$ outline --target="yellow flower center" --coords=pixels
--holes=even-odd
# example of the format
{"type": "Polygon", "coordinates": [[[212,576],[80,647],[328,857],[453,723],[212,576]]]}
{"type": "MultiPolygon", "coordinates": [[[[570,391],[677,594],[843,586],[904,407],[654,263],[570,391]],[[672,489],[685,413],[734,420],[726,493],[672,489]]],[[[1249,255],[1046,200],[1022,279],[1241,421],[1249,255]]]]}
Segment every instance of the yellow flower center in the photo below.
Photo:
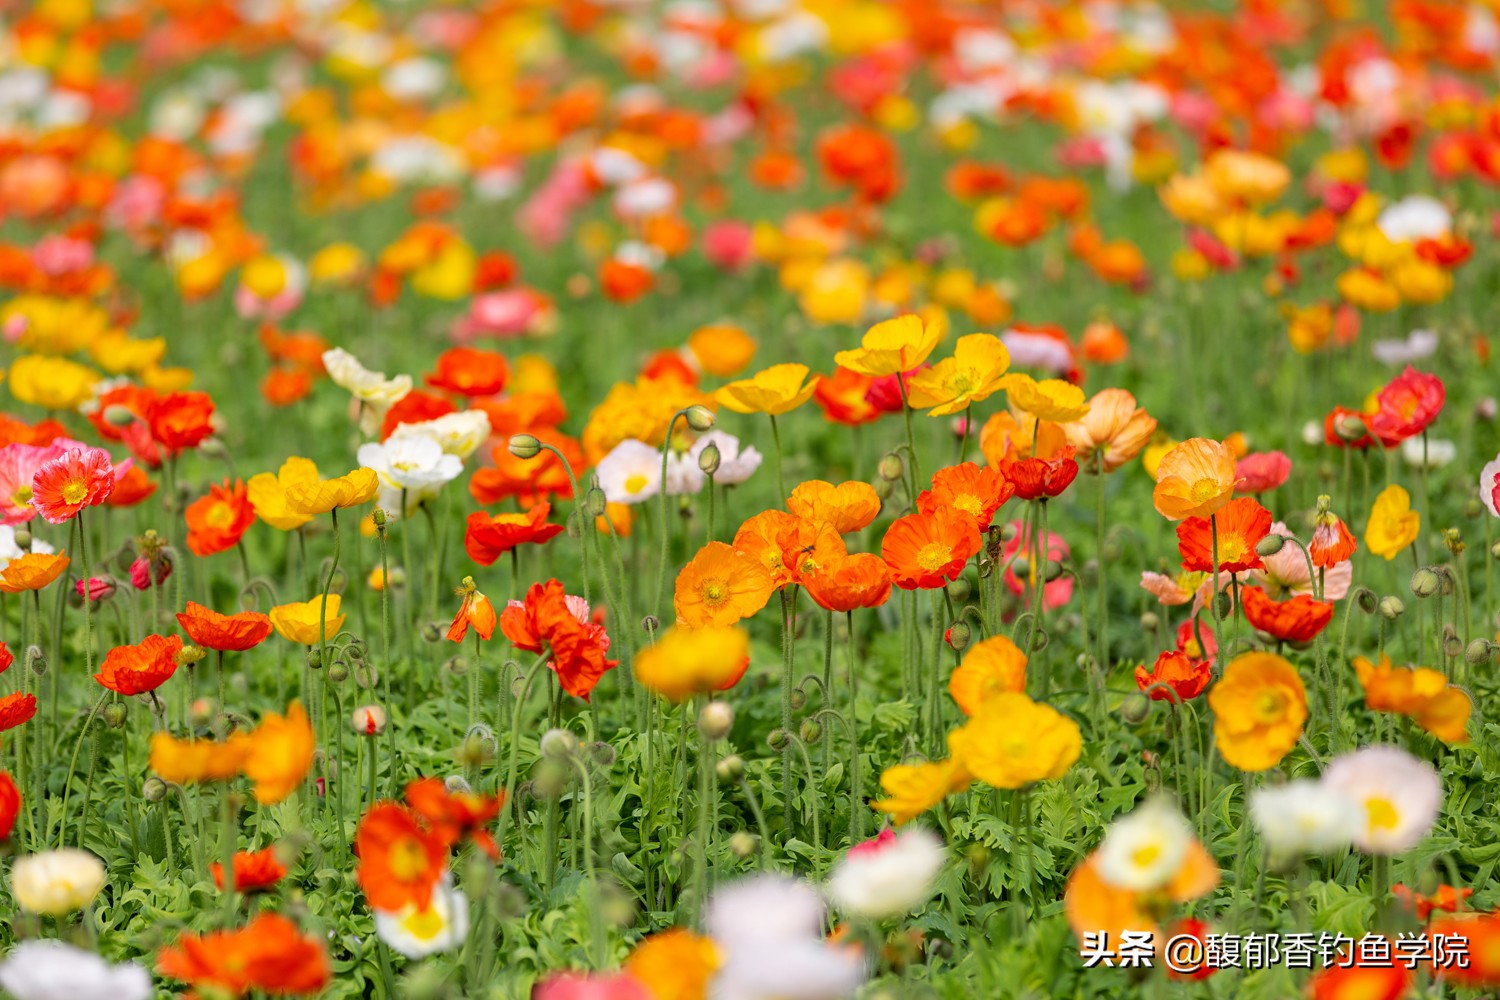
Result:
{"type": "Polygon", "coordinates": [[[646,475],[637,473],[628,477],[625,481],[624,486],[627,493],[634,494],[641,492],[646,486],[648,482],[648,478],[646,475]]]}
{"type": "Polygon", "coordinates": [[[219,503],[211,507],[206,519],[207,523],[215,527],[225,527],[233,521],[234,513],[228,504],[219,503]]]}
{"type": "Polygon", "coordinates": [[[81,480],[70,480],[63,488],[61,493],[64,504],[73,505],[82,503],[88,495],[87,484],[81,480]]]}
{"type": "Polygon", "coordinates": [[[976,517],[981,516],[983,509],[983,503],[977,495],[969,493],[954,496],[953,506],[957,509],[976,517]]]}
{"type": "Polygon", "coordinates": [[[1221,535],[1219,542],[1219,561],[1221,565],[1238,562],[1244,559],[1247,553],[1247,547],[1244,543],[1243,537],[1231,534],[1221,535]]]}
{"type": "Polygon", "coordinates": [[[23,507],[28,505],[33,495],[33,491],[31,485],[22,485],[12,494],[12,505],[18,507],[23,507]]]}
{"type": "Polygon", "coordinates": [[[1191,492],[1192,499],[1196,502],[1201,503],[1207,502],[1217,496],[1220,491],[1220,483],[1212,477],[1203,477],[1194,482],[1191,492]]]}
{"type": "Polygon", "coordinates": [[[412,881],[424,873],[427,867],[427,856],[420,841],[413,837],[405,837],[395,843],[390,851],[389,862],[391,873],[400,881],[412,881]]]}
{"type": "Polygon", "coordinates": [[[1285,705],[1285,697],[1280,691],[1268,690],[1260,694],[1256,700],[1254,710],[1257,721],[1266,724],[1277,722],[1283,717],[1285,705]]]}
{"type": "Polygon", "coordinates": [[[1157,861],[1162,852],[1160,844],[1148,844],[1136,848],[1131,854],[1131,861],[1137,868],[1148,868],[1157,861]]]}
{"type": "Polygon", "coordinates": [[[1400,815],[1389,798],[1374,796],[1366,799],[1365,804],[1367,819],[1367,825],[1370,830],[1392,830],[1397,827],[1400,815]]]}
{"type": "Polygon", "coordinates": [[[704,603],[715,608],[722,606],[727,600],[729,596],[729,589],[725,581],[717,579],[710,579],[703,582],[700,588],[700,594],[704,603]]]}
{"type": "Polygon", "coordinates": [[[413,937],[428,942],[437,936],[444,930],[445,922],[438,908],[434,906],[424,912],[415,910],[401,921],[402,928],[413,937]]]}
{"type": "Polygon", "coordinates": [[[953,396],[962,396],[971,393],[978,385],[980,381],[978,372],[971,368],[956,370],[946,381],[946,388],[953,396]]]}
{"type": "Polygon", "coordinates": [[[929,543],[920,550],[917,556],[917,563],[923,570],[934,571],[948,564],[951,560],[951,551],[950,547],[937,543],[929,543]]]}
{"type": "Polygon", "coordinates": [[[1189,638],[1184,645],[1183,652],[1191,659],[1199,659],[1203,657],[1203,650],[1196,638],[1189,638]]]}

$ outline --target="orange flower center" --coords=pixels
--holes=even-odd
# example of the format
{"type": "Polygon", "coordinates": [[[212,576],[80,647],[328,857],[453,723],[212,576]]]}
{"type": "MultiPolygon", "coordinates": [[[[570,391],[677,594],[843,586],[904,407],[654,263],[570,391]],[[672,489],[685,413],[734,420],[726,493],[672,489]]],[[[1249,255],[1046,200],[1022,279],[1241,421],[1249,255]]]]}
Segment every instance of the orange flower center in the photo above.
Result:
{"type": "Polygon", "coordinates": [[[398,881],[414,881],[427,870],[427,856],[422,844],[416,837],[406,836],[395,842],[389,853],[389,865],[391,872],[398,881]]]}
{"type": "Polygon", "coordinates": [[[935,571],[948,564],[951,560],[951,547],[934,542],[926,545],[920,550],[917,556],[917,564],[923,569],[929,571],[935,571]]]}
{"type": "Polygon", "coordinates": [[[709,606],[715,608],[722,606],[729,598],[729,588],[725,581],[717,579],[709,579],[704,581],[700,587],[700,595],[704,603],[709,606]]]}
{"type": "Polygon", "coordinates": [[[88,494],[88,486],[82,479],[71,480],[62,488],[61,495],[64,503],[68,505],[82,504],[88,494]]]}
{"type": "Polygon", "coordinates": [[[983,503],[977,495],[970,493],[955,495],[952,505],[957,509],[976,517],[981,516],[983,509],[983,503]]]}
{"type": "Polygon", "coordinates": [[[1220,490],[1220,483],[1212,477],[1204,477],[1199,479],[1193,484],[1191,494],[1193,501],[1200,503],[1206,502],[1217,496],[1220,490]]]}

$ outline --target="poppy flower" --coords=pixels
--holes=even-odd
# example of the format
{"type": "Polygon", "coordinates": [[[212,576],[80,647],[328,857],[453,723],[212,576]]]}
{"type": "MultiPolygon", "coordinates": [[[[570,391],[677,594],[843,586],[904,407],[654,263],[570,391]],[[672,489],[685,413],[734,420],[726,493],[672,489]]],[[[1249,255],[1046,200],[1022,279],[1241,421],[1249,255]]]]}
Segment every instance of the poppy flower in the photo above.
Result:
{"type": "Polygon", "coordinates": [[[8,649],[7,645],[4,641],[0,641],[0,673],[4,673],[14,662],[14,654],[8,649]]]}
{"type": "Polygon", "coordinates": [[[105,502],[107,506],[118,508],[131,507],[142,502],[155,494],[159,485],[152,481],[140,465],[132,464],[124,473],[117,476],[115,487],[105,502]]]}
{"type": "Polygon", "coordinates": [[[1368,430],[1369,414],[1336,405],[1324,418],[1324,441],[1332,447],[1345,448],[1366,449],[1376,444],[1376,439],[1368,430]]]}
{"type": "Polygon", "coordinates": [[[1213,522],[1203,517],[1189,517],[1180,522],[1177,528],[1178,546],[1184,570],[1209,573],[1214,572],[1213,545],[1215,530],[1217,534],[1218,569],[1222,573],[1239,573],[1262,566],[1262,560],[1255,547],[1270,533],[1273,518],[1269,511],[1252,498],[1237,498],[1230,501],[1217,513],[1213,522]]]}
{"type": "Polygon", "coordinates": [[[43,589],[58,578],[70,564],[69,557],[62,553],[50,554],[31,552],[12,559],[0,571],[0,590],[10,594],[43,589]]]}
{"type": "Polygon", "coordinates": [[[504,803],[504,795],[488,796],[469,791],[450,791],[443,780],[438,778],[423,778],[407,784],[405,791],[406,805],[444,840],[456,844],[468,839],[493,860],[498,860],[499,850],[486,826],[497,817],[504,803]]]}
{"type": "Polygon", "coordinates": [[[1220,679],[1209,692],[1208,701],[1213,712],[1215,741],[1220,753],[1231,766],[1247,771],[1262,771],[1274,767],[1298,742],[1308,713],[1305,687],[1294,666],[1281,656],[1266,652],[1246,652],[1229,661],[1220,679]]]}
{"type": "Polygon", "coordinates": [[[148,635],[140,644],[115,647],[109,651],[94,679],[105,688],[127,696],[153,691],[173,675],[179,665],[178,658],[183,646],[182,640],[176,636],[148,635]]]}
{"type": "Polygon", "coordinates": [[[173,945],[163,948],[157,955],[157,971],[167,978],[188,982],[206,994],[220,994],[236,998],[254,990],[270,995],[313,995],[322,991],[331,980],[331,968],[325,947],[316,935],[302,935],[290,919],[278,913],[262,912],[241,929],[213,931],[205,934],[182,933],[173,945]]]}
{"type": "Polygon", "coordinates": [[[919,493],[916,506],[919,512],[932,513],[941,507],[973,517],[980,530],[988,529],[996,512],[1017,490],[1011,481],[992,469],[969,462],[939,470],[934,474],[932,489],[919,493]]]}
{"type": "Polygon", "coordinates": [[[1473,705],[1467,693],[1461,688],[1450,684],[1443,672],[1423,667],[1395,667],[1383,653],[1377,664],[1363,657],[1354,657],[1352,664],[1365,694],[1366,706],[1373,711],[1396,713],[1410,718],[1425,730],[1448,744],[1467,742],[1467,728],[1473,705]]]}
{"type": "Polygon", "coordinates": [[[939,361],[911,379],[908,387],[909,401],[912,409],[927,409],[933,417],[956,413],[993,395],[1004,387],[1003,377],[1010,364],[1010,355],[999,338],[989,334],[973,334],[958,338],[953,356],[939,361]]]}
{"type": "Polygon", "coordinates": [[[197,446],[214,433],[212,421],[215,405],[207,392],[172,392],[152,399],[144,416],[153,441],[169,454],[175,454],[197,446]]]}
{"type": "Polygon", "coordinates": [[[1174,700],[1181,702],[1192,700],[1202,694],[1210,682],[1212,673],[1211,663],[1205,659],[1195,661],[1182,651],[1176,649],[1162,652],[1149,672],[1144,665],[1136,666],[1135,679],[1140,690],[1148,693],[1152,700],[1174,700]]]}
{"type": "Polygon", "coordinates": [[[272,621],[267,615],[251,611],[245,611],[230,615],[224,615],[190,600],[185,611],[176,615],[177,621],[193,642],[202,647],[219,651],[242,651],[250,649],[264,641],[273,631],[272,621]]]}
{"type": "Polygon", "coordinates": [[[820,378],[814,394],[814,400],[829,421],[847,426],[859,426],[879,419],[883,411],[868,400],[868,393],[874,379],[840,366],[835,368],[833,375],[820,378]]]}
{"type": "Polygon", "coordinates": [[[1392,895],[1402,904],[1403,908],[1414,913],[1418,921],[1425,922],[1434,911],[1449,912],[1459,912],[1464,909],[1466,901],[1473,895],[1473,889],[1466,887],[1457,888],[1446,884],[1439,885],[1434,892],[1423,894],[1403,884],[1392,885],[1392,895]]]}
{"type": "Polygon", "coordinates": [[[1401,964],[1377,961],[1357,963],[1344,954],[1337,963],[1317,971],[1308,981],[1306,989],[1309,1000],[1399,1000],[1410,992],[1414,977],[1412,970],[1401,964]]]}
{"type": "Polygon", "coordinates": [[[291,511],[287,501],[287,491],[293,487],[316,484],[320,478],[316,465],[306,458],[291,456],[283,463],[277,473],[258,473],[247,482],[247,497],[257,517],[277,530],[290,531],[310,522],[312,515],[291,511]]]}
{"type": "Polygon", "coordinates": [[[1139,407],[1134,396],[1123,389],[1109,388],[1100,391],[1088,400],[1089,412],[1078,419],[1061,425],[1067,440],[1075,449],[1075,458],[1084,470],[1111,472],[1129,462],[1140,453],[1157,429],[1158,421],[1139,407]]]}
{"type": "Polygon", "coordinates": [[[413,389],[392,405],[386,412],[381,425],[380,441],[387,440],[402,424],[420,424],[456,412],[457,408],[448,398],[413,389]]]}
{"type": "Polygon", "coordinates": [[[1299,594],[1282,601],[1274,601],[1259,587],[1241,588],[1240,595],[1247,621],[1255,628],[1281,641],[1297,643],[1309,642],[1327,626],[1332,618],[1334,607],[1332,601],[1319,601],[1306,594],[1299,594]]]}
{"type": "Polygon", "coordinates": [[[1030,456],[1004,463],[1000,470],[1014,489],[1014,495],[1028,501],[1050,499],[1061,495],[1074,480],[1079,472],[1079,463],[1075,460],[1073,445],[1067,445],[1048,458],[1030,456]]]}
{"type": "Polygon", "coordinates": [[[542,544],[564,531],[564,525],[547,523],[551,505],[544,500],[523,513],[490,515],[483,512],[474,512],[468,516],[464,541],[465,550],[476,563],[489,567],[503,554],[525,543],[542,544]]]}
{"type": "Polygon", "coordinates": [[[635,678],[647,689],[677,704],[696,694],[707,694],[732,688],[741,678],[749,667],[749,634],[742,628],[712,626],[690,629],[674,625],[661,634],[656,643],[639,651],[632,666],[635,678]]]}
{"type": "Polygon", "coordinates": [[[193,783],[228,781],[237,777],[250,748],[250,734],[243,731],[236,731],[223,741],[196,739],[178,739],[165,732],[152,733],[149,751],[149,765],[152,771],[167,782],[182,785],[193,783]]]}
{"type": "Polygon", "coordinates": [[[863,335],[860,348],[836,353],[835,363],[858,374],[870,377],[892,376],[907,372],[923,364],[946,334],[946,324],[941,321],[926,321],[914,314],[906,314],[874,325],[863,335]]]}
{"type": "Polygon", "coordinates": [[[1237,489],[1242,493],[1256,494],[1267,492],[1284,484],[1289,476],[1292,468],[1291,460],[1281,451],[1253,453],[1240,459],[1236,464],[1235,477],[1240,481],[1237,489]]]}
{"type": "Polygon", "coordinates": [[[511,601],[500,615],[500,626],[504,635],[519,649],[537,653],[547,650],[551,655],[549,666],[558,676],[562,687],[566,692],[586,701],[604,673],[618,665],[618,661],[606,659],[611,640],[602,626],[589,621],[587,605],[579,598],[566,596],[561,581],[552,578],[544,584],[536,583],[529,588],[524,601],[511,601]]]}
{"type": "Polygon", "coordinates": [[[831,565],[822,567],[817,572],[804,575],[800,583],[815,603],[829,611],[847,612],[860,608],[873,608],[884,604],[889,598],[892,586],[891,570],[880,557],[870,553],[856,553],[831,565]]]}
{"type": "Polygon", "coordinates": [[[1080,756],[1082,744],[1081,732],[1076,722],[1050,706],[1034,702],[1023,693],[1003,691],[987,699],[973,717],[949,735],[949,748],[965,770],[975,778],[998,789],[1018,789],[1040,781],[1060,779],[1080,756]]]}
{"type": "Polygon", "coordinates": [[[285,492],[286,506],[290,513],[311,517],[338,509],[359,506],[374,499],[379,490],[379,477],[373,469],[359,467],[342,476],[310,483],[300,483],[287,487],[285,492]]]}
{"type": "Polygon", "coordinates": [[[830,523],[838,534],[843,535],[861,530],[872,522],[880,511],[881,502],[873,487],[863,481],[850,481],[835,485],[821,480],[809,480],[798,485],[787,499],[786,506],[789,513],[812,523],[830,523]]]}
{"type": "Polygon", "coordinates": [[[108,452],[95,448],[74,448],[43,464],[33,477],[31,503],[46,521],[53,524],[63,523],[80,513],[84,508],[104,503],[115,489],[115,471],[108,452]]]}
{"type": "Polygon", "coordinates": [[[14,728],[28,721],[36,714],[37,700],[35,695],[21,692],[0,696],[0,733],[14,728]]]}
{"type": "Polygon", "coordinates": [[[188,527],[187,546],[192,553],[200,557],[215,554],[235,547],[255,520],[255,512],[242,481],[236,480],[231,487],[226,479],[222,484],[212,485],[207,495],[196,500],[186,508],[185,514],[188,527]]]}
{"type": "Polygon", "coordinates": [[[454,618],[446,635],[450,641],[461,642],[465,637],[471,624],[481,639],[488,640],[492,635],[497,623],[497,616],[489,599],[477,589],[472,577],[465,577],[462,586],[455,591],[462,599],[461,605],[454,618]]]}
{"type": "Polygon", "coordinates": [[[1376,398],[1377,410],[1367,420],[1370,431],[1386,447],[1392,447],[1423,432],[1437,417],[1445,404],[1446,392],[1443,382],[1437,376],[1417,371],[1409,365],[1402,373],[1380,390],[1376,398]]]}
{"type": "Polygon", "coordinates": [[[1314,521],[1315,527],[1308,547],[1308,551],[1314,565],[1322,569],[1330,569],[1351,558],[1357,547],[1357,542],[1345,523],[1329,509],[1329,497],[1320,495],[1314,521]]]}
{"type": "Polygon", "coordinates": [[[316,744],[311,723],[300,702],[292,701],[285,716],[268,712],[248,737],[246,753],[240,767],[253,784],[253,794],[260,805],[273,805],[285,800],[300,786],[310,769],[316,744]]]}
{"type": "Polygon", "coordinates": [[[1080,419],[1088,414],[1090,407],[1081,389],[1073,383],[1062,379],[1049,379],[1038,381],[1023,373],[1016,373],[1005,377],[1004,384],[1008,398],[1015,407],[1040,420],[1064,424],[1080,419]]]}
{"type": "Polygon", "coordinates": [[[714,541],[704,546],[677,575],[674,593],[674,609],[679,622],[690,628],[729,626],[762,610],[776,586],[759,562],[728,544],[714,541]]]}
{"type": "Polygon", "coordinates": [[[397,803],[380,801],[370,808],[360,822],[355,838],[355,851],[359,860],[356,876],[370,907],[382,910],[397,910],[409,905],[424,911],[431,903],[433,889],[446,871],[450,842],[438,831],[424,824],[417,813],[397,803]]]}
{"type": "Polygon", "coordinates": [[[1365,545],[1372,554],[1391,561],[1415,541],[1419,533],[1421,521],[1420,514],[1411,509],[1409,493],[1400,485],[1390,484],[1375,498],[1364,534],[1365,545]]]}
{"type": "Polygon", "coordinates": [[[340,613],[341,594],[331,593],[326,596],[326,612],[324,608],[324,597],[320,595],[305,602],[292,602],[271,608],[268,616],[275,630],[284,638],[305,646],[318,646],[324,635],[331,639],[341,630],[346,617],[340,613]]]}
{"type": "Polygon", "coordinates": [[[765,369],[750,378],[729,383],[718,390],[713,397],[721,404],[738,413],[764,413],[774,416],[784,414],[800,406],[812,397],[821,376],[814,374],[809,378],[810,370],[803,364],[778,364],[765,369]]]}
{"type": "MultiPolygon", "coordinates": [[[[236,851],[232,861],[234,887],[237,892],[247,894],[272,887],[287,874],[287,869],[278,858],[275,848],[269,847],[256,852],[236,851]]],[[[224,888],[223,865],[219,862],[212,862],[210,868],[214,883],[220,890],[224,888]]]]}
{"type": "Polygon", "coordinates": [[[496,396],[504,387],[509,377],[509,366],[504,356],[494,351],[468,347],[454,347],[442,353],[437,359],[435,371],[425,376],[427,385],[466,397],[496,396]]]}
{"type": "Polygon", "coordinates": [[[948,795],[964,791],[971,785],[973,778],[958,759],[950,758],[937,761],[894,765],[885,769],[880,776],[880,784],[885,797],[870,801],[871,808],[890,816],[893,824],[902,825],[941,803],[948,795]]]}
{"type": "Polygon", "coordinates": [[[931,514],[917,513],[900,518],[889,527],[882,541],[881,556],[891,569],[894,583],[905,590],[939,588],[961,574],[968,561],[982,547],[982,536],[973,517],[953,511],[941,510],[931,514]]]}
{"type": "Polygon", "coordinates": [[[1233,451],[1223,443],[1203,438],[1193,438],[1176,445],[1162,457],[1156,471],[1156,486],[1153,492],[1153,503],[1160,514],[1170,520],[1180,520],[1187,517],[1210,517],[1229,503],[1237,484],[1236,457],[1233,451]]]}
{"type": "Polygon", "coordinates": [[[578,441],[552,428],[538,427],[526,431],[540,442],[558,448],[566,462],[551,450],[543,449],[531,458],[520,458],[512,454],[506,446],[495,447],[491,452],[493,467],[476,469],[470,480],[469,490],[472,497],[480,504],[494,504],[515,496],[523,507],[530,506],[549,496],[570,497],[574,494],[571,475],[582,476],[587,463],[578,441]]]}
{"type": "Polygon", "coordinates": [[[756,340],[738,326],[726,324],[712,324],[695,329],[689,336],[685,345],[685,351],[706,373],[717,377],[728,378],[744,370],[754,357],[758,346],[756,340]]]}
{"type": "Polygon", "coordinates": [[[949,692],[966,716],[974,716],[994,697],[1003,693],[1024,693],[1027,676],[1027,656],[1005,635],[995,635],[976,643],[965,651],[962,661],[949,677],[949,692]]]}
{"type": "Polygon", "coordinates": [[[22,802],[20,792],[13,778],[7,772],[0,772],[0,842],[8,840],[15,827],[16,820],[19,815],[22,802]]]}

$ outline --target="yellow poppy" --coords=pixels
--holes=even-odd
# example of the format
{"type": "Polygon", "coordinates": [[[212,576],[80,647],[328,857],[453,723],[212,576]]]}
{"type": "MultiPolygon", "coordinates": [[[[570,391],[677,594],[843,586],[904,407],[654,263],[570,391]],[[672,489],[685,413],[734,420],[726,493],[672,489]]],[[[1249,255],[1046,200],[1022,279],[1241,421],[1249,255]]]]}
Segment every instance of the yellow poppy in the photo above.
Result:
{"type": "Polygon", "coordinates": [[[1153,493],[1153,503],[1160,514],[1170,520],[1178,520],[1189,517],[1209,517],[1227,504],[1232,497],[1237,482],[1235,453],[1227,444],[1203,438],[1193,438],[1175,446],[1160,458],[1156,472],[1157,484],[1153,493]]]}
{"type": "Polygon", "coordinates": [[[1060,379],[1047,379],[1039,382],[1021,372],[1004,377],[1002,381],[1010,402],[1017,408],[1043,421],[1065,424],[1085,416],[1091,409],[1080,386],[1060,379]]]}
{"type": "Polygon", "coordinates": [[[949,678],[949,692],[967,717],[979,713],[997,694],[1025,692],[1027,656],[1005,635],[994,635],[970,647],[965,653],[962,661],[949,678]]]}
{"type": "Polygon", "coordinates": [[[870,802],[872,809],[888,814],[897,825],[905,823],[940,803],[948,795],[965,790],[972,782],[972,778],[957,759],[949,758],[941,761],[912,764],[900,764],[889,767],[881,775],[880,784],[887,797],[870,802]]]}
{"type": "MultiPolygon", "coordinates": [[[[306,602],[294,602],[273,607],[269,613],[272,624],[282,637],[305,646],[313,646],[320,644],[320,611],[324,597],[320,595],[306,602]]],[[[346,617],[340,613],[341,594],[328,594],[327,601],[326,636],[330,640],[340,631],[346,617]]]]}
{"type": "Polygon", "coordinates": [[[719,389],[715,395],[717,401],[735,412],[744,413],[762,412],[773,416],[787,413],[808,401],[816,389],[819,379],[815,374],[809,379],[809,367],[799,364],[778,364],[765,369],[750,378],[730,383],[719,389]]]}
{"type": "Polygon", "coordinates": [[[1247,771],[1262,771],[1276,766],[1297,743],[1308,714],[1305,688],[1299,674],[1289,661],[1272,653],[1256,651],[1241,654],[1226,666],[1222,677],[1209,693],[1208,700],[1214,715],[1215,741],[1220,753],[1231,766],[1247,771]]]}
{"type": "Polygon", "coordinates": [[[339,508],[353,507],[370,501],[376,496],[379,486],[378,476],[373,469],[361,467],[343,476],[290,486],[285,492],[286,507],[289,513],[311,517],[339,508]]]}
{"type": "Polygon", "coordinates": [[[255,799],[262,805],[273,805],[282,801],[292,794],[303,781],[311,764],[315,745],[314,733],[307,715],[300,702],[293,701],[285,717],[269,712],[250,735],[248,751],[242,764],[243,773],[253,782],[255,799]]]}
{"type": "Polygon", "coordinates": [[[907,314],[876,324],[865,333],[859,349],[837,352],[835,362],[839,366],[870,377],[881,377],[910,371],[924,363],[946,334],[946,325],[940,320],[925,321],[915,314],[907,314]]]}
{"type": "Polygon", "coordinates": [[[92,396],[93,389],[100,379],[100,375],[92,369],[67,359],[37,355],[26,355],[17,359],[10,367],[8,384],[12,395],[19,401],[56,411],[75,410],[92,396]]]}
{"type": "Polygon", "coordinates": [[[247,484],[248,499],[260,519],[274,528],[284,531],[292,530],[312,521],[312,515],[291,511],[287,501],[287,491],[293,487],[315,484],[320,481],[316,464],[305,458],[294,456],[287,459],[276,474],[261,473],[251,477],[247,484]]]}
{"type": "Polygon", "coordinates": [[[910,404],[914,409],[930,409],[930,416],[937,417],[959,412],[973,403],[986,399],[1005,386],[1003,378],[1010,364],[1010,354],[998,337],[988,334],[971,334],[958,339],[953,356],[942,360],[911,378],[908,391],[910,404]]]}
{"type": "Polygon", "coordinates": [[[952,752],[967,772],[996,788],[1018,789],[1043,780],[1061,778],[1081,754],[1081,731],[1073,720],[1047,705],[1036,703],[1022,693],[1006,692],[995,695],[983,704],[979,713],[950,735],[949,744],[952,752]]]}
{"type": "Polygon", "coordinates": [[[1364,533],[1365,544],[1371,553],[1391,561],[1415,541],[1420,529],[1420,514],[1412,509],[1408,492],[1401,486],[1393,484],[1384,489],[1375,499],[1364,533]]]}

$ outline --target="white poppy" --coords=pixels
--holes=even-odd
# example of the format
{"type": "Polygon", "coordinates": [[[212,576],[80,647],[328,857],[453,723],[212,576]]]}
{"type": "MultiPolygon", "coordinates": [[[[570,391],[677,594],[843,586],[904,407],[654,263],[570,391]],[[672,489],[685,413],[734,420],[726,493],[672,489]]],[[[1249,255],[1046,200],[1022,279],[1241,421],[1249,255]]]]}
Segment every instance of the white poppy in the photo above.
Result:
{"type": "Polygon", "coordinates": [[[1450,212],[1442,202],[1428,195],[1410,195],[1386,207],[1377,217],[1376,226],[1385,237],[1393,243],[1413,243],[1423,239],[1437,239],[1451,231],[1453,219],[1450,212]]]}
{"type": "Polygon", "coordinates": [[[1101,879],[1114,886],[1134,891],[1151,891],[1164,886],[1177,874],[1194,839],[1191,825],[1176,806],[1165,798],[1152,798],[1128,815],[1115,821],[1108,829],[1096,855],[1096,869],[1101,879]]]}
{"type": "Polygon", "coordinates": [[[1324,854],[1352,844],[1363,823],[1360,808],[1344,795],[1333,793],[1319,781],[1304,779],[1254,790],[1250,798],[1250,817],[1274,857],[1287,858],[1308,854],[1324,854]]]}
{"type": "Polygon", "coordinates": [[[1363,816],[1354,837],[1355,846],[1366,853],[1392,855],[1411,849],[1426,836],[1438,816],[1443,796],[1441,780],[1434,766],[1395,746],[1371,746],[1340,756],[1331,761],[1320,782],[1327,791],[1345,796],[1363,810],[1363,816]]]}
{"type": "Polygon", "coordinates": [[[387,439],[387,443],[398,438],[423,437],[436,440],[446,454],[465,460],[487,441],[491,433],[491,424],[488,416],[483,409],[470,409],[447,414],[431,420],[408,424],[399,424],[387,439]]]}
{"type": "Polygon", "coordinates": [[[326,371],[332,381],[347,391],[362,404],[360,426],[365,434],[373,436],[378,430],[389,408],[409,393],[412,387],[412,377],[402,374],[388,380],[384,373],[369,370],[353,355],[340,347],[323,352],[322,359],[326,371]]]}
{"type": "Polygon", "coordinates": [[[724,485],[737,485],[746,481],[762,465],[763,457],[753,446],[743,446],[738,438],[724,431],[715,429],[700,435],[688,452],[695,465],[705,449],[711,444],[717,447],[720,457],[718,469],[714,472],[714,483],[724,485]]]}
{"type": "Polygon", "coordinates": [[[1431,356],[1438,346],[1439,338],[1436,332],[1424,329],[1412,330],[1404,339],[1388,339],[1375,341],[1371,347],[1372,354],[1381,363],[1391,367],[1400,368],[1431,356]]]}
{"type": "Polygon", "coordinates": [[[468,899],[462,892],[453,888],[450,874],[435,885],[428,908],[422,911],[410,903],[398,911],[374,910],[376,933],[391,948],[409,958],[419,958],[457,948],[465,941],[469,926],[468,899]]]}
{"type": "Polygon", "coordinates": [[[18,943],[0,964],[0,987],[18,1000],[147,1000],[154,995],[150,975],[142,966],[132,962],[112,965],[94,953],[55,940],[31,939],[18,943]]]}
{"type": "Polygon", "coordinates": [[[1453,441],[1428,437],[1425,441],[1419,436],[1405,439],[1401,445],[1402,459],[1409,465],[1419,468],[1424,466],[1430,469],[1441,468],[1451,463],[1457,457],[1457,446],[1453,441]]]}
{"type": "Polygon", "coordinates": [[[902,915],[915,909],[927,900],[947,857],[943,842],[928,830],[912,827],[898,834],[889,828],[875,838],[852,847],[833,868],[827,886],[828,895],[836,908],[849,915],[878,919],[902,915]]]}
{"type": "Polygon", "coordinates": [[[659,450],[637,439],[627,439],[619,444],[601,460],[595,470],[599,485],[610,503],[635,504],[656,496],[661,488],[661,474],[662,456],[659,450]]]}

